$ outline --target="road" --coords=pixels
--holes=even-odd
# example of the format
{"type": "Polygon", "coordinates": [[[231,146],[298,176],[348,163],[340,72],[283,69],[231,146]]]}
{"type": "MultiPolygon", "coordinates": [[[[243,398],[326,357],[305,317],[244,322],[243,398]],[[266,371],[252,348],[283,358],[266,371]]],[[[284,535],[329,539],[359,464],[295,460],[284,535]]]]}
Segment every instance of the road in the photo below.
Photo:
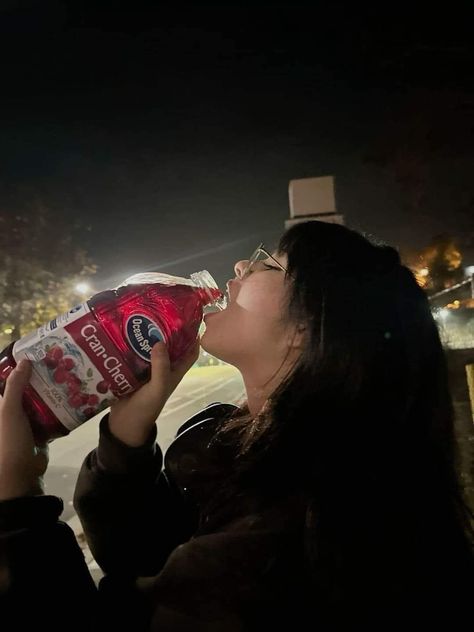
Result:
{"type": "MultiPolygon", "coordinates": [[[[243,397],[243,383],[239,374],[234,368],[227,365],[192,368],[176,390],[159,417],[158,426],[158,442],[164,451],[169,446],[179,426],[195,413],[207,405],[216,401],[236,403],[243,397]]],[[[74,511],[72,505],[72,499],[77,476],[83,460],[88,453],[96,447],[98,439],[98,425],[102,414],[82,426],[66,437],[54,441],[50,446],[50,463],[45,478],[46,493],[60,496],[64,502],[63,520],[74,523],[74,511]]]]}

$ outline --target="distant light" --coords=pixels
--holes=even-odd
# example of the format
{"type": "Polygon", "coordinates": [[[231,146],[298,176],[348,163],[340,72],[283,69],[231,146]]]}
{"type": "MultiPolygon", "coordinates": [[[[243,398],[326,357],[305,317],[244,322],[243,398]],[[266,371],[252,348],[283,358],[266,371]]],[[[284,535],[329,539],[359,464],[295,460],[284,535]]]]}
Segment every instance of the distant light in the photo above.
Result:
{"type": "Polygon", "coordinates": [[[427,277],[429,274],[429,269],[425,267],[425,268],[420,269],[419,274],[419,275],[423,277],[427,277]]]}
{"type": "Polygon", "coordinates": [[[9,327],[8,327],[3,330],[3,333],[9,335],[13,333],[13,328],[9,327]]]}
{"type": "Polygon", "coordinates": [[[82,283],[78,283],[75,287],[76,292],[83,295],[87,295],[91,292],[91,288],[89,284],[84,282],[80,282],[82,283]]]}
{"type": "Polygon", "coordinates": [[[458,300],[454,300],[453,302],[446,305],[446,308],[450,310],[457,309],[459,309],[461,306],[461,302],[458,300]]]}
{"type": "Polygon", "coordinates": [[[472,266],[467,266],[464,271],[466,275],[466,276],[470,276],[474,275],[474,265],[470,265],[472,266]]]}

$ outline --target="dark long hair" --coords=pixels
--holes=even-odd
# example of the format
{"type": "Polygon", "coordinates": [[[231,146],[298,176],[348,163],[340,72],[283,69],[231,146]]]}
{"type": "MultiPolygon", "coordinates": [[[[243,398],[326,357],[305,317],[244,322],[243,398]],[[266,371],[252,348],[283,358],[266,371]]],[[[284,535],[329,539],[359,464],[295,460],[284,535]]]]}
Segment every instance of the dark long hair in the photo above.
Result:
{"type": "Polygon", "coordinates": [[[472,515],[465,503],[457,472],[457,453],[446,363],[438,332],[425,294],[393,248],[373,242],[346,227],[320,222],[305,222],[292,227],[283,236],[277,249],[288,256],[288,317],[307,326],[307,344],[298,363],[270,399],[266,410],[253,421],[238,419],[229,422],[224,431],[238,432],[240,447],[240,469],[236,468],[240,486],[257,487],[269,498],[292,489],[304,493],[306,499],[305,548],[310,575],[330,605],[353,603],[369,590],[374,600],[381,585],[385,595],[389,576],[393,592],[405,590],[407,582],[435,581],[441,569],[472,572],[472,515]]]}

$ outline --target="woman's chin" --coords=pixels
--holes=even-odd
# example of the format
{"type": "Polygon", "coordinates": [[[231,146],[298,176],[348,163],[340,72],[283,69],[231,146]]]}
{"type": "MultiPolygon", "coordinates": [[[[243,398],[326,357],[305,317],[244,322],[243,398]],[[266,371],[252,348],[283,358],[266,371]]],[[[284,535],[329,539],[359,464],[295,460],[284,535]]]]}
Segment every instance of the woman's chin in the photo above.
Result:
{"type": "Polygon", "coordinates": [[[228,362],[224,354],[220,353],[216,346],[212,344],[212,340],[210,340],[210,337],[206,331],[201,337],[200,344],[203,350],[212,356],[224,362],[228,362]]]}
{"type": "Polygon", "coordinates": [[[200,339],[200,344],[203,350],[212,355],[215,355],[212,346],[212,344],[210,344],[209,337],[207,330],[205,330],[200,339]]]}

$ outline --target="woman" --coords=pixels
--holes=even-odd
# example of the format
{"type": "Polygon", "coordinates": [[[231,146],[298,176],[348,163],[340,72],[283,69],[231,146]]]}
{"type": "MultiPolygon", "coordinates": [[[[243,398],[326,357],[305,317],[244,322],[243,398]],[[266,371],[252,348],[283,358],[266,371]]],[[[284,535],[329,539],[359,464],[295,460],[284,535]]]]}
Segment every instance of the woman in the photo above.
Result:
{"type": "MultiPolygon", "coordinates": [[[[97,594],[70,531],[57,520],[62,507],[56,498],[39,496],[35,480],[38,473],[29,426],[20,411],[21,392],[28,378],[28,366],[17,368],[8,381],[1,419],[0,525],[3,532],[3,606],[12,618],[21,616],[17,603],[30,604],[21,611],[22,621],[44,609],[45,600],[68,606],[78,629],[225,630],[255,630],[280,625],[310,625],[316,629],[396,629],[409,620],[425,628],[431,623],[464,621],[473,588],[472,530],[457,476],[453,416],[443,353],[427,299],[393,249],[372,243],[357,233],[337,225],[312,222],[296,225],[284,234],[274,255],[258,248],[253,258],[236,263],[234,279],[228,282],[229,308],[207,317],[202,348],[239,368],[245,383],[248,403],[239,410],[227,405],[213,405],[189,421],[163,460],[156,442],[155,418],[196,357],[197,349],[172,369],[162,344],[153,347],[151,381],[129,399],[120,401],[102,421],[99,446],[83,463],[74,501],[93,553],[106,574],[97,594]]],[[[63,623],[44,611],[50,629],[63,623]]]]}

